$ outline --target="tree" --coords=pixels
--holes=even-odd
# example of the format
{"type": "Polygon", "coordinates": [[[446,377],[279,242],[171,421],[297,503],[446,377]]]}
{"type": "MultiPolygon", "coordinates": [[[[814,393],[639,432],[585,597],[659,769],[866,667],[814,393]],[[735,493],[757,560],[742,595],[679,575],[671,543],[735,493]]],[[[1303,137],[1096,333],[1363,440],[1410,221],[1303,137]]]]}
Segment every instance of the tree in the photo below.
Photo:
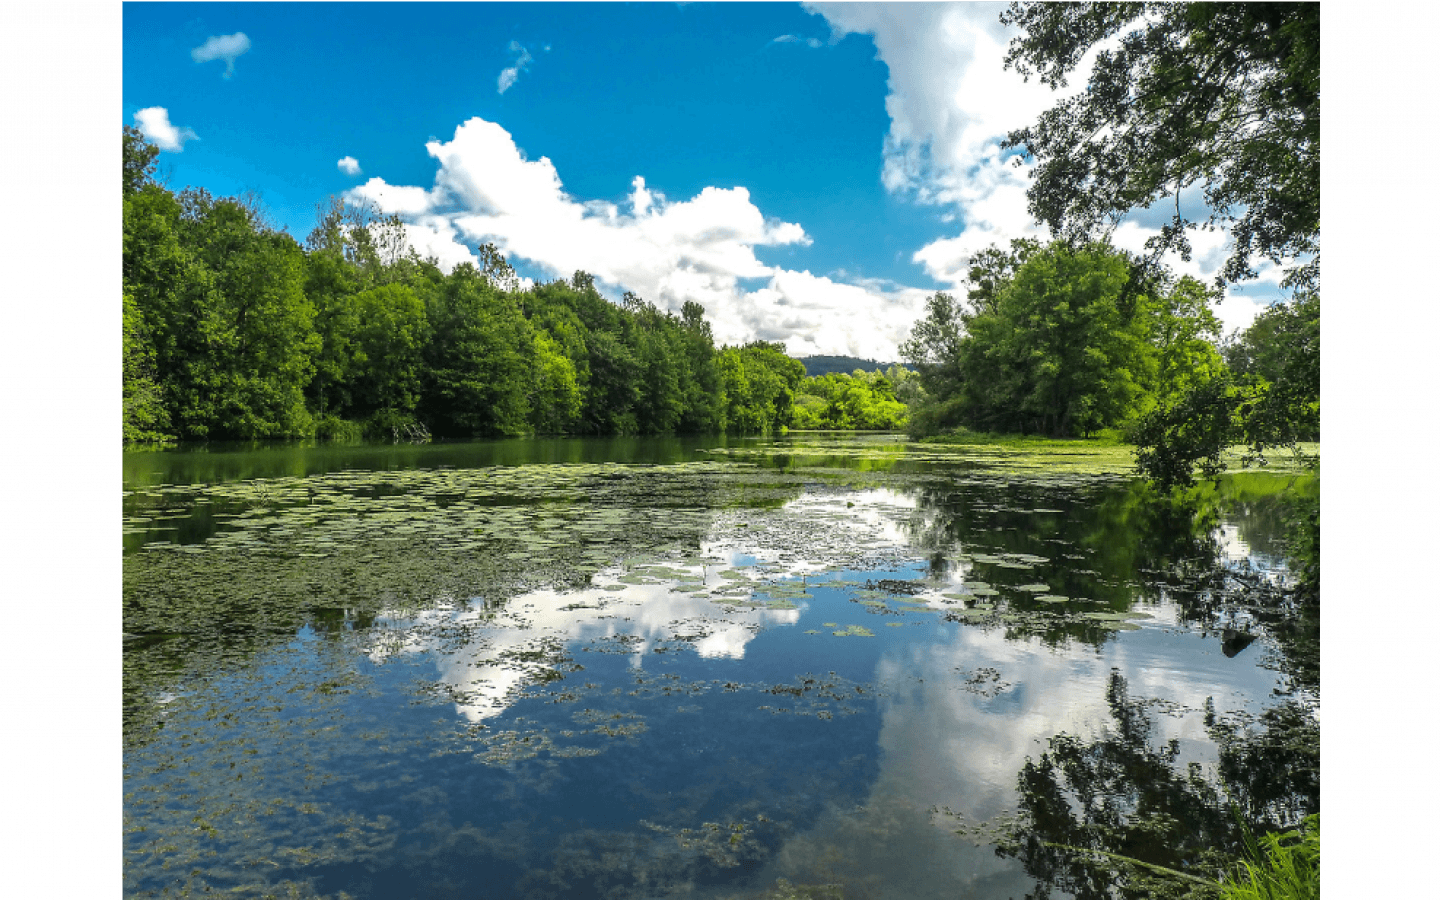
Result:
{"type": "Polygon", "coordinates": [[[126,286],[122,288],[123,314],[123,344],[122,367],[123,409],[122,430],[125,444],[170,440],[168,411],[164,407],[162,393],[155,377],[154,349],[151,344],[141,311],[130,289],[126,286]]]}
{"type": "Polygon", "coordinates": [[[962,421],[981,429],[1070,436],[1120,424],[1133,413],[1154,377],[1155,352],[1148,340],[1150,323],[1146,304],[1136,304],[1127,311],[1122,294],[1130,279],[1129,260],[1121,253],[1098,243],[1075,251],[1057,243],[1031,254],[996,292],[993,301],[960,315],[967,333],[957,352],[962,421]]]}
{"type": "Polygon", "coordinates": [[[127,198],[138,192],[148,184],[152,184],[159,149],[145,140],[139,129],[132,126],[122,126],[122,196],[127,198]]]}
{"type": "Polygon", "coordinates": [[[724,412],[723,387],[716,359],[712,328],[704,316],[704,308],[698,303],[687,301],[682,307],[680,325],[686,373],[684,406],[678,430],[691,433],[715,432],[722,429],[724,412]]]}
{"type": "Polygon", "coordinates": [[[427,319],[433,337],[425,349],[426,382],[422,413],[437,433],[460,436],[483,434],[519,434],[528,430],[530,388],[534,351],[533,331],[510,296],[503,294],[473,264],[461,263],[442,282],[427,301],[427,319]]]}
{"type": "Polygon", "coordinates": [[[1000,20],[1023,31],[1011,43],[1005,64],[1054,88],[1063,87],[1089,50],[1114,38],[1119,46],[1099,51],[1086,89],[1042,114],[1037,124],[1011,132],[1005,146],[1025,148],[1037,161],[1029,197],[1032,214],[1066,239],[1087,239],[1112,226],[1126,213],[1174,197],[1175,211],[1169,224],[1148,245],[1155,255],[1173,248],[1189,259],[1189,232],[1202,224],[1181,208],[1181,192],[1197,183],[1210,210],[1202,226],[1229,225],[1235,247],[1218,275],[1221,283],[1252,279],[1254,255],[1287,265],[1286,286],[1316,287],[1319,276],[1320,56],[1318,3],[1013,3],[1000,20]]]}
{"type": "Polygon", "coordinates": [[[561,434],[571,432],[581,413],[581,393],[573,364],[556,341],[543,331],[536,329],[534,333],[534,361],[531,388],[527,399],[530,410],[530,422],[535,431],[544,434],[561,434]]]}
{"type": "Polygon", "coordinates": [[[1155,330],[1152,339],[1159,353],[1157,377],[1154,395],[1157,402],[1163,404],[1171,401],[1196,385],[1220,376],[1225,364],[1216,345],[1220,337],[1221,325],[1210,307],[1215,298],[1214,293],[1194,278],[1185,276],[1173,288],[1161,294],[1156,312],[1155,330]]]}
{"type": "Polygon", "coordinates": [[[200,296],[203,305],[191,313],[199,344],[186,362],[190,392],[180,414],[192,437],[243,439],[308,436],[314,426],[302,394],[313,373],[313,357],[320,347],[313,327],[314,309],[304,292],[304,254],[291,236],[262,227],[255,208],[233,198],[215,199],[202,189],[187,189],[180,194],[179,237],[211,275],[211,290],[200,296]]]}
{"type": "Polygon", "coordinates": [[[717,362],[724,385],[726,430],[742,434],[769,433],[786,428],[792,423],[794,398],[805,373],[803,364],[786,355],[782,344],[756,341],[739,347],[726,347],[719,353],[717,362]]]}
{"type": "Polygon", "coordinates": [[[1320,428],[1320,343],[1319,300],[1317,295],[1306,292],[1298,295],[1289,302],[1275,304],[1259,315],[1248,328],[1224,348],[1226,361],[1237,376],[1248,377],[1267,386],[1264,404],[1257,410],[1282,444],[1291,440],[1318,440],[1320,428]]]}
{"type": "Polygon", "coordinates": [[[428,337],[428,326],[423,302],[409,285],[391,282],[354,295],[355,329],[352,339],[355,350],[347,380],[351,386],[351,417],[364,418],[383,413],[408,419],[417,408],[422,380],[422,353],[428,337]]]}

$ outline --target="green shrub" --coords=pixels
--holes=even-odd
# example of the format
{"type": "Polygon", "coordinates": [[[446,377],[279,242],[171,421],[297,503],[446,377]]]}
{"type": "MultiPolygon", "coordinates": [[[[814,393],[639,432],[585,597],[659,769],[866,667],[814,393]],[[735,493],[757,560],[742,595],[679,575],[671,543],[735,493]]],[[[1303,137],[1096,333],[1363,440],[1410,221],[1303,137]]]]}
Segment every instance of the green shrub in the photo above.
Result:
{"type": "Polygon", "coordinates": [[[318,440],[331,442],[348,443],[356,443],[362,441],[362,430],[360,424],[334,416],[324,416],[316,422],[315,435],[318,440]]]}

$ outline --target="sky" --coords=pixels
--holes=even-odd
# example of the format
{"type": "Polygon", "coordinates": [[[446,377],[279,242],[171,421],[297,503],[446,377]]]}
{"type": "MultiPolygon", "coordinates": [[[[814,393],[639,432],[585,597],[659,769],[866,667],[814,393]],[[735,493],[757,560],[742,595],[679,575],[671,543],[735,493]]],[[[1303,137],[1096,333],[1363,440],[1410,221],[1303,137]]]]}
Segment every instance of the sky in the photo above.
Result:
{"type": "MultiPolygon", "coordinates": [[[[1029,123],[1058,96],[1002,67],[1009,31],[997,21],[1004,4],[555,3],[328,4],[127,3],[123,10],[123,124],[138,126],[161,150],[160,173],[172,189],[200,186],[216,195],[255,194],[273,223],[303,241],[315,223],[315,206],[333,196],[402,217],[414,248],[450,269],[492,242],[525,278],[543,282],[585,270],[611,300],[628,290],[672,312],[691,300],[704,306],[719,342],[782,341],[792,355],[838,354],[890,362],[934,291],[962,292],[968,259],[975,251],[1022,236],[1045,236],[1026,210],[1027,164],[999,146],[1006,132],[1029,123]]],[[[1248,324],[1264,303],[1279,299],[1278,272],[1266,266],[1260,279],[1232,290],[1216,310],[1228,331],[1248,324]]],[[[1224,234],[1198,234],[1193,261],[1169,260],[1177,272],[1211,279],[1225,255],[1224,234]]],[[[1116,244],[1137,251],[1164,217],[1133,214],[1114,234],[1116,244]]]]}

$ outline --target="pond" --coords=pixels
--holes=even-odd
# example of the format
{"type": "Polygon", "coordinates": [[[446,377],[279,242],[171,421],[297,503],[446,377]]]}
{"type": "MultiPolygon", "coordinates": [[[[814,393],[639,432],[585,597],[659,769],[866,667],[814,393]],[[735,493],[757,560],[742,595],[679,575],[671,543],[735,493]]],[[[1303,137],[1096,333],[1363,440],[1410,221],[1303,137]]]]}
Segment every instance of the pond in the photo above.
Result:
{"type": "Polygon", "coordinates": [[[1129,450],[1076,443],[1039,451],[906,444],[899,435],[809,435],[770,439],[613,439],[127,453],[124,462],[124,877],[127,896],[182,896],[220,890],[242,897],[896,897],[1140,896],[1155,873],[1060,848],[1081,845],[1177,868],[1198,864],[1226,826],[1226,797],[1253,818],[1285,825],[1318,808],[1318,634],[1286,612],[1283,519],[1286,499],[1316,490],[1312,478],[1292,472],[1234,474],[1179,510],[1133,479],[1129,450]]]}

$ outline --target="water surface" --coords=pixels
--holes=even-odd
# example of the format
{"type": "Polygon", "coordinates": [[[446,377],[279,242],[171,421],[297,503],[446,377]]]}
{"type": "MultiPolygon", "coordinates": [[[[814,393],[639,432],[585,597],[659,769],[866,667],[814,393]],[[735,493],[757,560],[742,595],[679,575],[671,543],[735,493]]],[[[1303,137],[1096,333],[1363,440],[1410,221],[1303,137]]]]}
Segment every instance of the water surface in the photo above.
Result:
{"type": "MultiPolygon", "coordinates": [[[[256,897],[1001,897],[1086,894],[1072,870],[1033,841],[1063,795],[1079,827],[1097,798],[1135,818],[1151,797],[1226,783],[1235,743],[1286,709],[1314,720],[1317,688],[1294,662],[1295,644],[1253,599],[1285,582],[1280,498],[1312,487],[1292,474],[1227,478],[1203,511],[1168,512],[1131,479],[1124,451],[978,454],[909,445],[897,436],[809,437],[781,440],[615,439],[329,448],[242,448],[127,454],[125,462],[125,893],[170,897],[211,890],[256,897]],[[1076,759],[1128,753],[1155,769],[1086,799],[1076,759]]],[[[1307,787],[1278,776],[1241,798],[1293,818],[1307,810],[1307,787]]]]}

